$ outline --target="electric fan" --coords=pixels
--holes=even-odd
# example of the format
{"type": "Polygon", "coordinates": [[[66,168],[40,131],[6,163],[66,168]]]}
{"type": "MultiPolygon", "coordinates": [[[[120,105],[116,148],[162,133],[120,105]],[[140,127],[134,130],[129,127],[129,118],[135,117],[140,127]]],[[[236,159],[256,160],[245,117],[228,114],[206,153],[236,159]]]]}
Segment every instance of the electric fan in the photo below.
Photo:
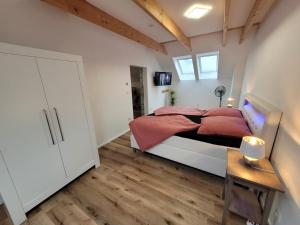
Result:
{"type": "Polygon", "coordinates": [[[225,95],[226,91],[226,87],[222,85],[220,86],[218,86],[214,91],[215,95],[220,98],[219,108],[220,107],[222,106],[222,97],[225,95]]]}

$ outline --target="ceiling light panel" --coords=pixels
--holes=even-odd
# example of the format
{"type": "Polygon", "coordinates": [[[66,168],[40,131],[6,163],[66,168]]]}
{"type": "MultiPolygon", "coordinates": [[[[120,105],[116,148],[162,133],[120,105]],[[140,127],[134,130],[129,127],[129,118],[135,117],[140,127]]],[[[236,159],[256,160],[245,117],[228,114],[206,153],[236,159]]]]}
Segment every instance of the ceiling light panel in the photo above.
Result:
{"type": "Polygon", "coordinates": [[[184,14],[185,17],[191,19],[199,19],[208,13],[212,8],[211,6],[195,4],[196,5],[193,5],[186,10],[184,14]]]}

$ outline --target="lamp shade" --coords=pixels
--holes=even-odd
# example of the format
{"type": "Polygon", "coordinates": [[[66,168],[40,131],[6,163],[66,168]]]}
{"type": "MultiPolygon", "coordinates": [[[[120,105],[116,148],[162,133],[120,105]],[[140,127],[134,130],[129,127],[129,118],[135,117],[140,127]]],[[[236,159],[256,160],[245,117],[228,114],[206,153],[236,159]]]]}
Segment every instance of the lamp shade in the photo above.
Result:
{"type": "Polygon", "coordinates": [[[232,106],[233,108],[234,102],[234,98],[231,97],[227,99],[227,107],[231,108],[232,106]]]}
{"type": "Polygon", "coordinates": [[[261,139],[253,136],[245,136],[242,141],[240,149],[241,154],[242,154],[247,158],[252,160],[256,160],[263,159],[265,156],[265,144],[264,140],[261,139]]]}
{"type": "Polygon", "coordinates": [[[234,98],[230,97],[227,99],[228,104],[229,103],[233,103],[234,102],[234,98]]]}

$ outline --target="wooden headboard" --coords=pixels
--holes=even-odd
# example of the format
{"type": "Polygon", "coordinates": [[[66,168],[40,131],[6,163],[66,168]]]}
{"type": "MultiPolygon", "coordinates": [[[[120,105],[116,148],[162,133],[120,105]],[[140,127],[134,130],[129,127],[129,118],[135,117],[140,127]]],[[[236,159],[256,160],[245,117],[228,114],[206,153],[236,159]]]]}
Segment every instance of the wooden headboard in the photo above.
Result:
{"type": "Polygon", "coordinates": [[[273,146],[276,136],[279,124],[281,119],[282,113],[278,108],[251,94],[247,94],[245,97],[241,107],[242,114],[247,121],[250,128],[254,136],[259,137],[265,141],[266,145],[266,158],[269,158],[271,154],[273,146]]]}

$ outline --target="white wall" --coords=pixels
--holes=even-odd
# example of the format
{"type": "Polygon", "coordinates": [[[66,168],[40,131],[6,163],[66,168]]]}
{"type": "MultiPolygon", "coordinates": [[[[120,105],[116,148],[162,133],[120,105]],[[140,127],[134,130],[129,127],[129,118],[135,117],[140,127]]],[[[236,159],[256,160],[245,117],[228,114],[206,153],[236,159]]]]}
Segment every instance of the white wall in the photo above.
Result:
{"type": "Polygon", "coordinates": [[[168,71],[172,71],[175,79],[172,86],[175,90],[177,95],[177,105],[192,106],[198,106],[203,108],[214,107],[218,106],[219,100],[214,94],[214,89],[219,85],[224,85],[227,89],[227,93],[223,100],[226,105],[226,100],[230,93],[232,77],[235,72],[235,77],[232,96],[236,99],[239,99],[240,92],[244,71],[244,67],[251,40],[251,38],[247,39],[243,44],[239,44],[239,40],[240,30],[233,30],[228,33],[228,43],[224,48],[222,45],[222,33],[220,32],[196,37],[191,39],[193,52],[189,52],[182,47],[178,42],[173,42],[166,44],[167,50],[169,55],[167,56],[158,55],[157,57],[163,69],[168,71]],[[175,67],[172,60],[172,57],[187,55],[192,55],[194,56],[199,53],[211,52],[214,51],[220,51],[219,74],[219,80],[213,80],[183,81],[179,81],[175,67]]]}
{"type": "Polygon", "coordinates": [[[242,94],[249,92],[253,93],[271,103],[279,108],[284,112],[275,145],[273,151],[272,161],[279,172],[283,180],[286,187],[286,194],[280,194],[278,199],[279,205],[278,211],[280,215],[275,225],[293,225],[300,224],[300,178],[299,174],[300,168],[300,103],[299,99],[300,77],[300,46],[299,42],[300,38],[300,0],[284,0],[277,3],[269,16],[260,28],[254,40],[246,67],[243,85],[242,94]]]}
{"type": "Polygon", "coordinates": [[[157,61],[152,51],[139,44],[122,37],[93,24],[72,15],[67,14],[41,1],[15,0],[1,0],[0,5],[0,41],[5,42],[33,47],[59,51],[83,56],[92,108],[96,130],[97,140],[99,145],[111,139],[128,129],[128,119],[131,119],[133,115],[131,104],[130,69],[129,65],[134,65],[147,67],[148,77],[148,92],[149,112],[165,103],[165,94],[161,93],[162,88],[152,86],[152,75],[154,71],[160,70],[160,66],[157,61]]]}

